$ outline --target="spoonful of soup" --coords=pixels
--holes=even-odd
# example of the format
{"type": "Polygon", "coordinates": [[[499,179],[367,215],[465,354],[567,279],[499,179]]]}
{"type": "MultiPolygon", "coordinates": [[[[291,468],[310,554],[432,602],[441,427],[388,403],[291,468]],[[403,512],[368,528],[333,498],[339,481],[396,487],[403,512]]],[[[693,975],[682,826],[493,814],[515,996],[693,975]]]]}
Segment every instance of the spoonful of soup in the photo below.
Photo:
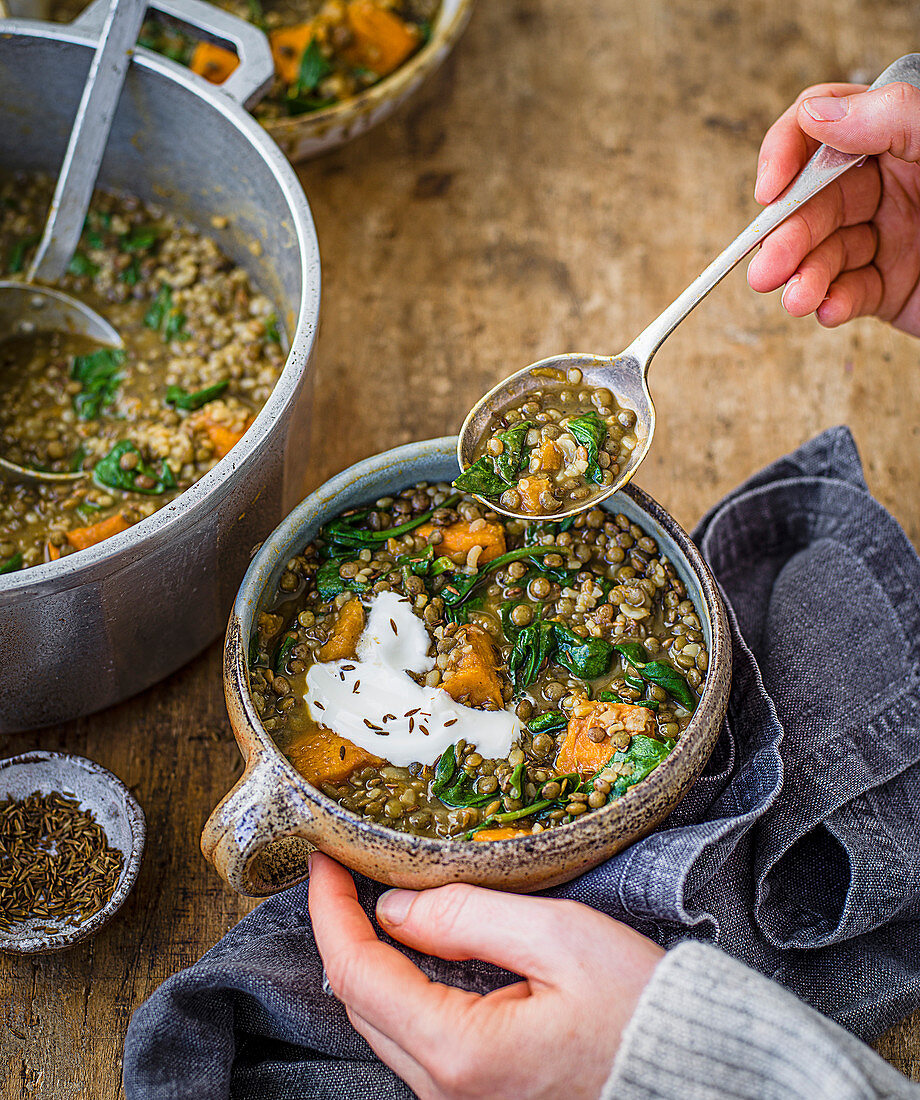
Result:
{"type": "MultiPolygon", "coordinates": [[[[89,306],[62,292],[41,284],[58,282],[68,268],[80,237],[127,70],[147,6],[147,0],[112,0],[85,85],[42,236],[27,271],[26,281],[0,280],[0,363],[4,372],[43,353],[52,338],[72,342],[83,351],[101,347],[120,348],[122,341],[112,326],[89,306]]],[[[60,482],[85,476],[82,470],[58,471],[39,469],[0,457],[0,478],[20,482],[60,482]]]]}
{"type": "MultiPolygon", "coordinates": [[[[780,198],[766,207],[656,320],[651,323],[623,352],[613,357],[579,354],[558,355],[533,364],[505,379],[481,398],[464,421],[458,440],[458,457],[462,472],[454,483],[504,515],[520,519],[547,518],[558,520],[592,507],[628,482],[649,451],[657,423],[647,379],[650,362],[666,338],[703,298],[767,235],[845,171],[866,158],[821,145],[780,198]]],[[[873,88],[901,81],[920,87],[920,53],[899,58],[872,84],[873,88]]]]}

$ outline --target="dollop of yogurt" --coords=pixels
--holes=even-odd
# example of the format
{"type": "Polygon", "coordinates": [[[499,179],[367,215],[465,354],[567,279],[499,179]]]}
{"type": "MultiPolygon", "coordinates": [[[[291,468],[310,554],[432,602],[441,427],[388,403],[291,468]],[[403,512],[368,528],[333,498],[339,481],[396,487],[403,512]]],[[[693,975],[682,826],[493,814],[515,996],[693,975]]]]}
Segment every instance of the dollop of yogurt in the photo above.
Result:
{"type": "Polygon", "coordinates": [[[357,645],[357,659],[312,664],[307,673],[305,700],[312,720],[398,767],[412,763],[433,764],[447,747],[463,738],[487,758],[504,758],[521,733],[520,721],[511,711],[485,711],[458,704],[443,688],[419,686],[406,672],[421,674],[434,669],[434,659],[427,655],[432,641],[422,620],[415,615],[408,600],[386,590],[373,597],[367,622],[357,645]]]}

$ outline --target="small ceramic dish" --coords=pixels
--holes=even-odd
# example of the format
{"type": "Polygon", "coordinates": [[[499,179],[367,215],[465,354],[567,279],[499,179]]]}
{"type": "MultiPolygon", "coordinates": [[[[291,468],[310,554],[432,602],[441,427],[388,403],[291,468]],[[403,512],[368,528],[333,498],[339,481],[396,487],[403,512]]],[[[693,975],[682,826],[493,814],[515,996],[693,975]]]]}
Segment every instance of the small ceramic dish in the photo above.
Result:
{"type": "Polygon", "coordinates": [[[79,924],[72,925],[44,917],[24,921],[0,933],[0,950],[23,954],[47,953],[68,948],[96,933],[118,910],[134,885],[140,866],[145,845],[146,829],[144,813],[131,792],[116,776],[91,760],[70,754],[36,751],[0,761],[0,799],[11,797],[20,800],[37,791],[44,795],[56,792],[75,797],[79,800],[81,810],[90,811],[105,833],[109,845],[122,853],[124,859],[118,882],[110,899],[101,909],[79,924]],[[47,931],[55,924],[58,930],[47,931]]]}
{"type": "Polygon", "coordinates": [[[414,55],[389,76],[362,92],[330,107],[312,113],[291,118],[273,119],[266,122],[265,127],[290,160],[296,163],[325,153],[346,143],[366,132],[392,114],[445,60],[461,35],[471,15],[473,0],[443,0],[429,41],[414,55]]]}
{"type": "Polygon", "coordinates": [[[459,881],[518,891],[535,891],[561,883],[596,865],[650,831],[674,809],[700,775],[715,744],[727,706],[730,683],[731,645],[725,610],[714,578],[686,533],[653,499],[632,484],[610,498],[603,507],[625,514],[648,531],[674,565],[698,610],[710,658],[705,688],[693,718],[673,751],[648,777],[616,801],[565,826],[530,835],[485,844],[412,836],[360,819],[308,783],[287,761],[262,725],[249,692],[248,662],[249,642],[259,610],[266,605],[288,561],[310,541],[321,526],[342,511],[392,493],[419,481],[450,481],[458,474],[455,436],[409,444],[359,462],[331,480],[302,502],[263,543],[244,578],[229,621],[224,654],[224,687],[229,714],[246,766],[243,776],[209,818],[202,836],[202,851],[233,889],[250,896],[267,896],[306,878],[308,854],[316,847],[359,872],[390,885],[421,888],[459,881]]]}

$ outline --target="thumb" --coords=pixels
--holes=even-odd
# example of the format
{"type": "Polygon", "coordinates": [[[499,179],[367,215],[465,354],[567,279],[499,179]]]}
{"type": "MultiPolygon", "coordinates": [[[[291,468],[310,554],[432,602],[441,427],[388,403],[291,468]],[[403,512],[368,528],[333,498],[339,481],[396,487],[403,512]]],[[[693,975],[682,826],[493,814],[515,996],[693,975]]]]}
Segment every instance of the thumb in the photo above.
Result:
{"type": "Polygon", "coordinates": [[[920,90],[912,85],[898,82],[875,89],[844,96],[817,96],[805,99],[798,107],[797,122],[805,133],[843,152],[873,155],[887,152],[898,159],[910,162],[920,161],[920,90]]]}
{"type": "Polygon", "coordinates": [[[614,925],[610,919],[578,903],[509,894],[463,884],[455,884],[423,891],[389,890],[378,899],[376,915],[384,930],[403,943],[425,953],[452,960],[479,958],[550,986],[560,986],[573,970],[584,965],[583,959],[575,959],[576,952],[582,954],[593,939],[602,939],[595,924],[614,925]]]}

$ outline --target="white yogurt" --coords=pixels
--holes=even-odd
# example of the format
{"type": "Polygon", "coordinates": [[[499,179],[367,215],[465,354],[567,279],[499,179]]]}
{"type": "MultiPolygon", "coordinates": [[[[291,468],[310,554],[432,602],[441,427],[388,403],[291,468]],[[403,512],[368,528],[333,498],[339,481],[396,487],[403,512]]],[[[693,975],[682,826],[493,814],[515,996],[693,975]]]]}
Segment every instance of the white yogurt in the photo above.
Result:
{"type": "Polygon", "coordinates": [[[307,672],[305,698],[312,720],[399,767],[412,763],[433,764],[448,746],[462,739],[471,744],[486,758],[505,758],[522,731],[518,718],[509,711],[484,711],[460,705],[442,688],[419,687],[405,672],[424,673],[435,667],[427,652],[432,642],[427,630],[406,599],[386,590],[373,597],[367,623],[357,645],[358,659],[313,664],[307,672]]]}

